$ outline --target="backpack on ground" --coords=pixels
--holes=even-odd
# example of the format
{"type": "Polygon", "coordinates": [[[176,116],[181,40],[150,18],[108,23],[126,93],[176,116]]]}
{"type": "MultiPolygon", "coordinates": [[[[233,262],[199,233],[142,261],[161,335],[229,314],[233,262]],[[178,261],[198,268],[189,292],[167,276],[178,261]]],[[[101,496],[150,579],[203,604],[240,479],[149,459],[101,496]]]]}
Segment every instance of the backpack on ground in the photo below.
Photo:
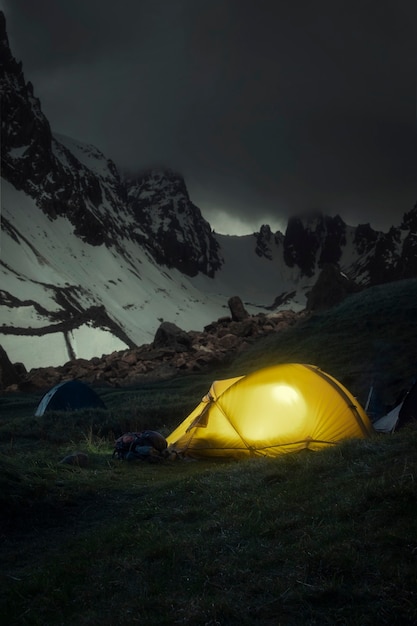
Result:
{"type": "Polygon", "coordinates": [[[115,440],[115,444],[113,456],[121,460],[133,461],[136,460],[143,460],[151,462],[158,462],[164,458],[163,454],[167,447],[167,441],[161,434],[155,431],[146,430],[142,432],[129,432],[124,434],[115,440]]]}

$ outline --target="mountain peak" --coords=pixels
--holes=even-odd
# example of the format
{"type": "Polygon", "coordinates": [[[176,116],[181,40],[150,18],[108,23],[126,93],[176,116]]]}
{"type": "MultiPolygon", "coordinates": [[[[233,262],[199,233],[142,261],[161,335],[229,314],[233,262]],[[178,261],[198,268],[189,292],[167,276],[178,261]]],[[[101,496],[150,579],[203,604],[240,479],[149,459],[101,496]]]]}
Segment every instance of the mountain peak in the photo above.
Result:
{"type": "Polygon", "coordinates": [[[219,254],[219,247],[209,223],[204,219],[199,208],[191,202],[183,176],[171,170],[158,170],[152,169],[141,173],[136,177],[129,178],[126,182],[127,188],[128,206],[142,232],[139,241],[149,249],[156,261],[178,269],[186,275],[194,276],[201,272],[212,277],[223,261],[219,254]]]}
{"type": "Polygon", "coordinates": [[[314,274],[316,267],[321,268],[326,263],[338,263],[341,257],[343,247],[346,245],[346,224],[338,215],[334,217],[326,216],[320,211],[314,210],[290,218],[287,225],[284,244],[284,258],[290,267],[299,266],[303,275],[310,277],[314,274]]]}

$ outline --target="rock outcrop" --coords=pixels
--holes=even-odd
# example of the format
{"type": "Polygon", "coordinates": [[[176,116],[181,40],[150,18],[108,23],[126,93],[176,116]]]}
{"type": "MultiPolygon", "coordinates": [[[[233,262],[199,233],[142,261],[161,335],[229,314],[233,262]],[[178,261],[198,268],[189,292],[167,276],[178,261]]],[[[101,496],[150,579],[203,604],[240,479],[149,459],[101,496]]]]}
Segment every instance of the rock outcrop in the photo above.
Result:
{"type": "Polygon", "coordinates": [[[231,313],[232,319],[234,321],[240,322],[248,318],[249,315],[245,308],[241,299],[239,296],[232,296],[228,301],[229,308],[231,313]]]}
{"type": "Polygon", "coordinates": [[[119,387],[126,387],[145,382],[170,378],[182,373],[201,372],[230,362],[236,354],[246,349],[261,337],[281,331],[295,324],[306,313],[297,313],[289,310],[267,316],[263,314],[249,316],[241,321],[233,321],[231,317],[224,317],[210,324],[201,332],[193,331],[185,332],[172,323],[163,322],[156,333],[154,342],[130,350],[118,351],[100,358],[96,357],[90,360],[76,359],[69,361],[64,366],[32,369],[29,373],[20,376],[18,381],[11,382],[7,387],[7,392],[46,390],[64,380],[78,379],[91,385],[119,387]]]}
{"type": "Polygon", "coordinates": [[[192,340],[188,333],[184,331],[175,324],[168,322],[162,322],[157,331],[154,338],[153,346],[158,349],[172,348],[177,352],[183,352],[189,350],[192,344],[192,340]]]}
{"type": "Polygon", "coordinates": [[[180,174],[170,170],[148,170],[132,178],[125,180],[128,208],[142,232],[137,234],[137,241],[148,249],[157,263],[176,269],[189,276],[195,276],[200,272],[212,278],[223,262],[218,243],[209,224],[202,216],[200,209],[191,202],[184,179],[180,174]]]}
{"type": "Polygon", "coordinates": [[[315,284],[307,296],[307,311],[318,311],[331,308],[344,300],[348,295],[360,291],[360,288],[342,272],[338,266],[329,263],[324,266],[315,284]]]}
{"type": "Polygon", "coordinates": [[[5,350],[0,345],[0,390],[1,390],[16,384],[24,377],[25,371],[18,367],[12,364],[5,350]]]}

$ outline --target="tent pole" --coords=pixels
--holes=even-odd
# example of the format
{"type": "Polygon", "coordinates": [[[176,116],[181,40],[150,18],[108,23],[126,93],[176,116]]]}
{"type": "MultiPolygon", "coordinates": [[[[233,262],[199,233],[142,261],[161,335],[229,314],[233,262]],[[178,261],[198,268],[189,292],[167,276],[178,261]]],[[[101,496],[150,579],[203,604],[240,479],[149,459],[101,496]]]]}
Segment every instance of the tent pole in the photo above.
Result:
{"type": "Polygon", "coordinates": [[[367,401],[365,407],[365,411],[367,411],[370,403],[371,398],[373,391],[373,385],[371,385],[368,396],[367,401]]]}

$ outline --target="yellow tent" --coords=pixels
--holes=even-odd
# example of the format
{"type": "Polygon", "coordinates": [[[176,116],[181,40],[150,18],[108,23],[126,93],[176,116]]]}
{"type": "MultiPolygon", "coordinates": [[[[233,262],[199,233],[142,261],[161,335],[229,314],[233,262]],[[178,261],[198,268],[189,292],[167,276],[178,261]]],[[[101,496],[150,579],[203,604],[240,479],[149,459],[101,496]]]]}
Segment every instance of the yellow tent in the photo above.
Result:
{"type": "Polygon", "coordinates": [[[373,432],[371,423],[364,410],[346,388],[338,381],[315,366],[300,364],[285,364],[262,369],[249,375],[225,380],[215,381],[196,409],[166,438],[170,449],[194,458],[221,457],[275,456],[304,449],[316,450],[346,438],[365,438],[373,432]]]}

